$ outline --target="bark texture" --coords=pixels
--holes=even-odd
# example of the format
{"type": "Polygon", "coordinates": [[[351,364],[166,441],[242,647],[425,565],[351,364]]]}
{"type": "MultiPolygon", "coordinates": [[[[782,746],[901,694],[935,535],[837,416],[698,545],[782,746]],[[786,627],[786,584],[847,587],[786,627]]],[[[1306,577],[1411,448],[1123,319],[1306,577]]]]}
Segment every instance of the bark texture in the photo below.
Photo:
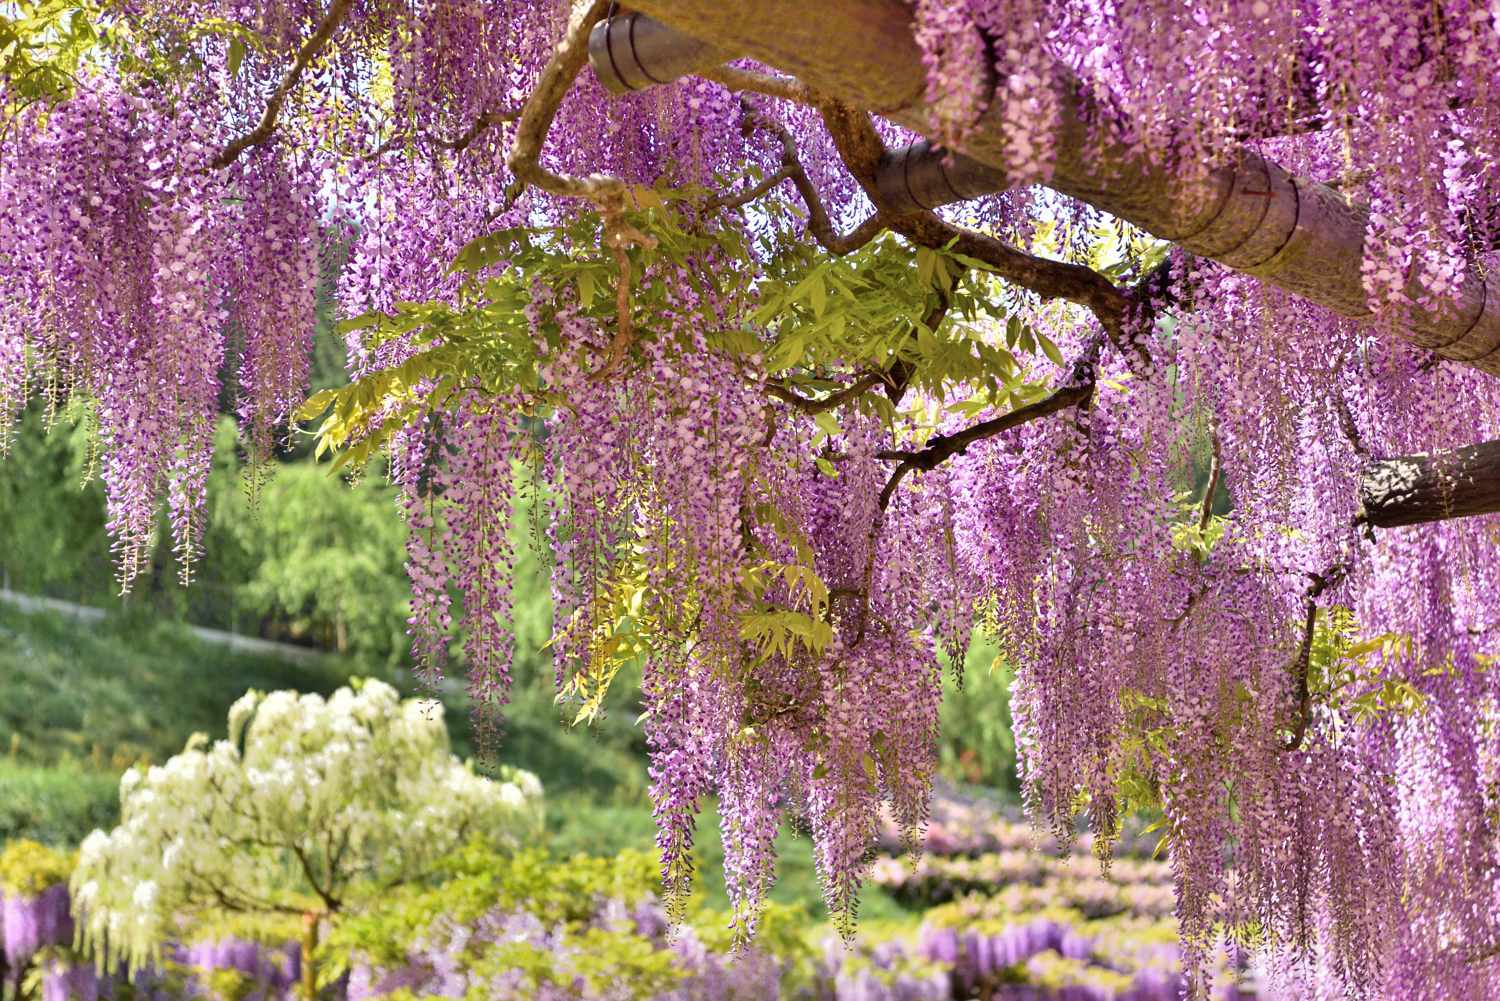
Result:
{"type": "Polygon", "coordinates": [[[1372,526],[1385,528],[1423,523],[1473,515],[1500,512],[1500,441],[1492,441],[1448,452],[1395,458],[1372,464],[1361,471],[1360,495],[1364,522],[1372,526]]]}
{"type": "MultiPolygon", "coordinates": [[[[1105,117],[1066,68],[1058,66],[1055,79],[1061,110],[1056,127],[1051,187],[1129,221],[1160,237],[1351,318],[1374,319],[1391,334],[1447,358],[1500,376],[1500,280],[1470,267],[1452,304],[1436,311],[1394,306],[1376,318],[1367,301],[1360,272],[1368,217],[1368,207],[1348,203],[1334,188],[1292,175],[1252,150],[1243,149],[1233,164],[1194,176],[1171,172],[1089,126],[1105,117]]],[[[933,134],[933,112],[924,103],[926,75],[912,29],[910,8],[901,0],[823,0],[812,18],[802,0],[639,0],[632,6],[733,56],[750,56],[796,77],[814,89],[886,117],[923,134],[933,134]]],[[[996,112],[985,113],[958,151],[998,171],[1004,163],[1004,130],[996,112]]],[[[958,193],[975,190],[981,181],[969,175],[958,193]]],[[[1003,173],[984,181],[1002,187],[1003,173]]]]}

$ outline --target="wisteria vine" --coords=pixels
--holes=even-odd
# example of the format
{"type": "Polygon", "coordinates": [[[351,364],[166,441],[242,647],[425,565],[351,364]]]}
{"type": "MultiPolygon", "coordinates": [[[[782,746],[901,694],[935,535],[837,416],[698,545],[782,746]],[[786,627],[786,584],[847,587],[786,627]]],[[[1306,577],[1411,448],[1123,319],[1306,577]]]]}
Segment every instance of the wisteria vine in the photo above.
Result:
{"type": "MultiPolygon", "coordinates": [[[[0,424],[40,395],[51,413],[82,406],[97,423],[121,586],[138,580],[164,511],[185,577],[198,553],[213,417],[228,379],[248,451],[267,457],[298,414],[353,460],[388,450],[410,532],[413,658],[439,672],[457,635],[477,703],[496,711],[506,699],[516,491],[531,482],[552,562],[558,684],[584,717],[624,663],[642,663],[651,784],[669,910],[689,885],[698,811],[718,797],[737,926],[749,935],[775,871],[773,840],[786,819],[810,830],[831,913],[850,928],[884,807],[919,845],[934,771],[941,666],[985,628],[1018,666],[1013,708],[1029,811],[1066,841],[1084,816],[1104,862],[1126,812],[1160,811],[1192,992],[1220,939],[1264,953],[1313,996],[1486,997],[1500,987],[1500,540],[1494,515],[1450,519],[1455,493],[1472,487],[1442,456],[1500,433],[1488,267],[1498,240],[1500,14],[1479,0],[969,1],[829,5],[817,38],[777,0],[735,5],[653,0],[630,12],[609,3],[125,0],[79,10],[96,27],[65,67],[13,57],[0,74],[0,424]],[[338,286],[353,384],[303,405],[321,252],[348,247],[338,286]],[[1206,197],[1215,215],[1287,226],[1260,261],[1243,248],[1170,249],[1211,230],[1156,219],[1162,177],[1206,197]],[[1374,463],[1425,453],[1438,502],[1411,528],[1381,528],[1359,485],[1374,463]],[[617,51],[603,19],[650,16],[704,36],[669,50],[617,51]],[[868,80],[847,63],[857,6],[892,61],[912,55],[910,81],[868,80]],[[1297,266],[1299,247],[1355,219],[1364,227],[1346,255],[1297,266]],[[1165,243],[1098,210],[1101,202],[1159,223],[1165,243]],[[911,144],[925,138],[989,157],[984,165],[911,144]],[[1358,276],[1336,294],[1318,271],[1358,276]]],[[[61,21],[33,28],[47,44],[82,37],[61,21]]]]}

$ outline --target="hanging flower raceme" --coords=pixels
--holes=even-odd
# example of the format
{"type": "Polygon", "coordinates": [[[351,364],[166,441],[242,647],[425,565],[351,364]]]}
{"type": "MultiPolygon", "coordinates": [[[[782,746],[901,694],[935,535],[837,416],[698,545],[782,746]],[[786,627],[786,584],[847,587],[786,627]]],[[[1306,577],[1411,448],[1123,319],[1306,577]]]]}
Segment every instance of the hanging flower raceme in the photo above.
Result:
{"type": "Polygon", "coordinates": [[[230,271],[224,276],[231,330],[242,339],[237,410],[243,437],[257,461],[267,459],[305,393],[315,325],[320,239],[308,178],[299,176],[296,166],[283,162],[274,148],[253,155],[237,165],[231,185],[241,190],[237,215],[226,223],[239,252],[221,263],[230,271]]]}
{"type": "Polygon", "coordinates": [[[217,236],[217,183],[201,173],[209,152],[190,115],[166,120],[149,101],[97,82],[51,113],[29,138],[36,174],[8,175],[6,213],[19,253],[10,257],[12,301],[25,319],[39,371],[36,378],[60,395],[78,395],[95,408],[104,449],[103,475],[122,586],[128,588],[139,572],[154,535],[157,509],[164,498],[170,514],[174,547],[186,577],[196,556],[222,354],[221,312],[209,278],[217,236]]]}
{"type": "Polygon", "coordinates": [[[464,633],[470,695],[479,721],[492,727],[508,697],[513,649],[510,584],[515,567],[511,541],[513,486],[519,464],[529,451],[529,430],[517,419],[518,401],[470,396],[455,413],[442,444],[446,459],[434,479],[445,504],[448,554],[461,597],[463,614],[459,624],[464,633]]]}

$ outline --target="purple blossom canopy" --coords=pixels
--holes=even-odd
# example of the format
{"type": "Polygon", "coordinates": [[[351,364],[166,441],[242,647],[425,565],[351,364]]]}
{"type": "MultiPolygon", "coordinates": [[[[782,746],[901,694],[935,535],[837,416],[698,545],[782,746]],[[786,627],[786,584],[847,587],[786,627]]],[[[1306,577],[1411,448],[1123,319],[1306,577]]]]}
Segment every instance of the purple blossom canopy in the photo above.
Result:
{"type": "MultiPolygon", "coordinates": [[[[1128,811],[1160,812],[1191,993],[1226,930],[1310,993],[1437,999],[1500,994],[1500,543],[1500,282],[1497,278],[1500,12],[1483,0],[826,0],[641,0],[477,0],[473,2],[126,0],[100,14],[109,30],[81,50],[39,46],[0,85],[0,424],[38,395],[51,415],[74,406],[94,423],[121,586],[140,577],[162,511],[185,577],[199,556],[214,419],[227,388],[249,452],[267,459],[304,402],[321,254],[348,250],[336,282],[353,387],[313,401],[325,444],[358,460],[384,448],[410,530],[413,658],[432,676],[458,635],[476,703],[491,721],[508,695],[516,497],[534,500],[533,541],[551,551],[558,683],[584,717],[625,662],[642,664],[650,777],[669,904],[690,885],[697,813],[717,796],[737,928],[749,935],[775,874],[774,837],[789,814],[806,821],[829,908],[846,932],[886,818],[918,844],[935,769],[941,667],[984,628],[1017,666],[1013,708],[1028,811],[1065,840],[1082,816],[1103,859],[1128,811]]],[[[977,972],[1042,946],[1008,937],[973,944],[977,972]]],[[[43,941],[6,903],[7,954],[43,941]]],[[[937,955],[970,956],[965,942],[932,942],[937,955]]]]}

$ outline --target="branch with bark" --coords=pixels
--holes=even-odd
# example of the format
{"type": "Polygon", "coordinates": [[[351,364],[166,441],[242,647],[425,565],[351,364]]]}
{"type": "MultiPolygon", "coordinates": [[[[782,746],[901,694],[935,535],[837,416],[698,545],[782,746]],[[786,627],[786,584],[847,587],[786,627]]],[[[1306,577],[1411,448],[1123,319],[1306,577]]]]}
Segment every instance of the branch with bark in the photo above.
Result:
{"type": "Polygon", "coordinates": [[[596,202],[605,212],[622,210],[626,192],[624,183],[615,178],[602,176],[572,177],[555,173],[540,165],[540,155],[561,103],[587,60],[589,33],[608,11],[610,0],[594,0],[576,8],[552,57],[543,69],[531,94],[522,109],[507,164],[520,185],[537,187],[558,196],[583,198],[596,202]]]}
{"type": "Polygon", "coordinates": [[[281,110],[287,98],[300,82],[307,68],[330,41],[352,6],[352,0],[333,0],[326,14],[313,33],[300,47],[293,63],[269,98],[260,121],[252,131],[228,144],[210,163],[216,169],[228,166],[248,149],[266,142],[274,132],[281,110]]]}
{"type": "Polygon", "coordinates": [[[979,261],[1000,278],[1034,293],[1046,300],[1059,299],[1084,306],[1092,312],[1118,347],[1126,345],[1125,324],[1133,298],[1103,275],[1086,266],[1039,257],[1020,250],[990,236],[949,224],[930,210],[910,207],[902,209],[889,204],[879,184],[879,171],[891,157],[867,113],[836,101],[820,100],[817,105],[842,160],[876,206],[888,226],[914,244],[932,249],[948,249],[979,261]]]}
{"type": "Polygon", "coordinates": [[[618,265],[617,306],[617,331],[607,347],[604,360],[590,378],[603,380],[617,370],[634,340],[630,291],[632,268],[627,251],[630,246],[653,247],[655,242],[626,221],[624,214],[631,205],[631,191],[621,179],[600,175],[577,177],[558,174],[542,166],[539,158],[558,109],[588,59],[589,39],[594,26],[603,20],[611,5],[609,0],[594,0],[576,8],[558,44],[521,111],[507,164],[515,177],[517,188],[507,195],[512,203],[524,186],[535,186],[554,195],[587,199],[597,206],[603,219],[604,243],[618,265]]]}
{"type": "Polygon", "coordinates": [[[476,118],[475,122],[461,134],[450,139],[428,133],[402,133],[391,137],[375,149],[362,157],[366,161],[371,161],[379,158],[397,147],[415,141],[425,142],[435,147],[457,153],[463,152],[489,129],[495,126],[516,120],[520,114],[519,110],[488,110],[476,118]]]}
{"type": "Polygon", "coordinates": [[[704,204],[705,213],[726,209],[739,208],[762,197],[791,177],[792,172],[787,166],[782,166],[762,181],[734,195],[725,195],[712,199],[704,204]]]}
{"type": "Polygon", "coordinates": [[[1446,452],[1392,458],[1366,465],[1360,475],[1359,491],[1361,507],[1357,522],[1375,528],[1388,528],[1500,512],[1500,439],[1446,452]]]}
{"type": "Polygon", "coordinates": [[[766,391],[769,395],[788,403],[807,414],[816,414],[828,411],[862,395],[871,389],[889,383],[891,377],[885,373],[869,373],[847,386],[825,397],[813,398],[802,396],[786,385],[773,383],[766,386],[766,391]]]}
{"type": "Polygon", "coordinates": [[[1217,435],[1212,435],[1211,440],[1211,457],[1208,477],[1200,507],[1197,525],[1200,535],[1208,529],[1212,517],[1215,498],[1222,475],[1222,449],[1217,435]]]}
{"type": "Polygon", "coordinates": [[[880,212],[876,212],[847,235],[842,235],[835,229],[816,189],[802,165],[793,135],[784,126],[760,113],[752,104],[742,98],[741,103],[744,126],[749,129],[760,128],[774,136],[782,147],[781,172],[794,184],[808,212],[808,227],[815,240],[828,252],[837,256],[846,255],[870,242],[886,227],[887,221],[880,212]]]}
{"type": "Polygon", "coordinates": [[[1325,572],[1309,574],[1312,582],[1306,592],[1305,620],[1303,634],[1297,657],[1293,665],[1294,676],[1297,682],[1298,703],[1289,738],[1283,745],[1283,750],[1294,751],[1301,747],[1311,722],[1310,659],[1318,609],[1317,600],[1325,591],[1339,582],[1348,571],[1344,565],[1335,565],[1325,572]]]}
{"type": "Polygon", "coordinates": [[[1091,402],[1095,385],[1095,373],[1101,342],[1097,340],[1088,346],[1073,366],[1069,378],[1042,399],[999,416],[975,424],[958,431],[933,437],[922,449],[914,451],[890,450],[876,452],[877,458],[898,463],[881,492],[879,506],[884,511],[904,477],[914,470],[930,471],[951,457],[962,454],[973,444],[1038,419],[1080,406],[1086,406],[1091,402]]]}
{"type": "Polygon", "coordinates": [[[625,221],[620,212],[604,210],[604,242],[614,258],[619,272],[616,297],[617,329],[606,350],[605,360],[589,377],[594,380],[602,380],[616,371],[623,363],[635,337],[632,313],[633,308],[631,294],[632,266],[628,252],[630,246],[656,247],[656,240],[625,221]]]}

